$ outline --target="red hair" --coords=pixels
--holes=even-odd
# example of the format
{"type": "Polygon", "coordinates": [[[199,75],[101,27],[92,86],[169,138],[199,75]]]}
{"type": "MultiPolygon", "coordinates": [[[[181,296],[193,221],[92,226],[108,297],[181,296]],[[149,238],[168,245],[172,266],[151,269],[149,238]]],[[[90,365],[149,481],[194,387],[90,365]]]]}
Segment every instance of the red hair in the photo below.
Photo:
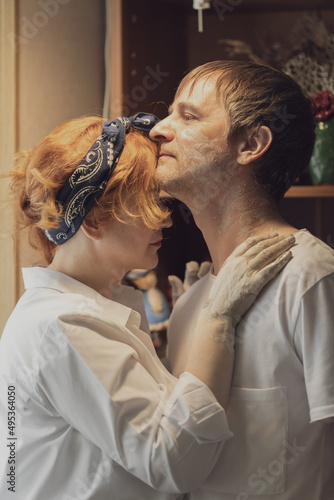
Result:
{"type": "MultiPolygon", "coordinates": [[[[57,246],[48,240],[44,233],[46,229],[57,227],[60,215],[56,195],[77,167],[84,156],[102,131],[103,118],[97,117],[84,117],[66,122],[54,130],[29,152],[21,151],[16,155],[15,170],[10,173],[11,181],[10,185],[18,213],[20,228],[26,227],[30,228],[30,241],[35,248],[40,249],[49,264],[52,260],[57,246]]],[[[104,224],[114,218],[123,222],[124,215],[128,216],[131,222],[140,217],[148,228],[158,229],[166,220],[170,212],[159,202],[157,185],[154,178],[157,156],[157,146],[143,133],[132,129],[126,136],[125,147],[117,165],[102,195],[98,200],[89,214],[98,224],[104,224]]]]}

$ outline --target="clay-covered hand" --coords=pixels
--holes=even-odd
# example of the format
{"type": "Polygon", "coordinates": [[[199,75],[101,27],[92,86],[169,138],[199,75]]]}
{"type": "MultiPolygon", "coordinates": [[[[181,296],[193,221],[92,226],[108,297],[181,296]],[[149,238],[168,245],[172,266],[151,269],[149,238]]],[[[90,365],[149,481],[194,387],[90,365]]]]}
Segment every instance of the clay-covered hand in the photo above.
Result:
{"type": "Polygon", "coordinates": [[[184,283],[180,278],[174,275],[167,276],[171,285],[172,291],[172,301],[174,306],[177,300],[177,299],[195,283],[209,271],[211,263],[207,261],[202,262],[200,266],[196,261],[191,261],[186,264],[184,283]]]}
{"type": "Polygon", "coordinates": [[[269,235],[249,238],[235,249],[225,262],[220,270],[200,315],[200,322],[207,321],[215,323],[215,327],[220,323],[219,331],[215,340],[226,341],[228,337],[234,336],[234,330],[241,318],[249,309],[264,286],[281,271],[284,266],[288,263],[292,256],[289,250],[295,243],[294,235],[283,236],[269,235]]]}

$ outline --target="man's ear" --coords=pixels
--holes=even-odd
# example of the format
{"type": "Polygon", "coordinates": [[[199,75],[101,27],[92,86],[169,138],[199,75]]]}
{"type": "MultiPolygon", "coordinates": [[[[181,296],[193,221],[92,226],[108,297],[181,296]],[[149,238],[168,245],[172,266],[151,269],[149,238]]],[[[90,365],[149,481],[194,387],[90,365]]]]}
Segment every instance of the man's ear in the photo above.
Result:
{"type": "Polygon", "coordinates": [[[245,165],[258,159],[267,151],[272,142],[273,137],[270,129],[266,126],[261,126],[258,131],[250,133],[243,141],[239,143],[237,151],[237,160],[239,164],[245,165]]]}
{"type": "Polygon", "coordinates": [[[89,214],[84,220],[81,225],[80,228],[88,238],[95,240],[100,240],[102,236],[102,231],[100,226],[91,218],[90,219],[89,214]]]}

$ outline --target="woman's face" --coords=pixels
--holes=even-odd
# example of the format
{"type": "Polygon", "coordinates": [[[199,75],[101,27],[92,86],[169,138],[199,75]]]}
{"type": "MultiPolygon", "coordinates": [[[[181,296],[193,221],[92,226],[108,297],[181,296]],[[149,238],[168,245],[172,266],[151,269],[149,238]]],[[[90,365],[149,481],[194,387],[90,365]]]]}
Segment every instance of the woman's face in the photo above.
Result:
{"type": "MultiPolygon", "coordinates": [[[[163,237],[162,230],[154,230],[148,229],[142,221],[139,219],[129,224],[115,220],[103,227],[103,237],[101,241],[103,245],[103,254],[108,261],[108,253],[113,261],[118,263],[123,269],[125,273],[133,269],[153,269],[158,263],[158,259],[157,250],[161,247],[163,237]]],[[[170,227],[172,223],[170,216],[162,227],[170,227]]]]}

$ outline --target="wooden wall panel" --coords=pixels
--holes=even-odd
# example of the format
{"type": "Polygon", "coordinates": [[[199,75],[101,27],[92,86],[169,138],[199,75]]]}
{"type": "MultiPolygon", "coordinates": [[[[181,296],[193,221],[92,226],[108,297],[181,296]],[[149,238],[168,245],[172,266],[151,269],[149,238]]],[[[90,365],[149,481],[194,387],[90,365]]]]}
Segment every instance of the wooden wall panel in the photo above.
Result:
{"type": "MultiPolygon", "coordinates": [[[[0,130],[0,175],[6,174],[12,164],[16,146],[16,115],[15,111],[16,95],[16,67],[15,46],[12,41],[11,35],[15,33],[15,1],[0,0],[0,7],[0,130]]],[[[0,184],[0,207],[1,211],[0,234],[0,336],[7,320],[16,302],[18,294],[17,289],[17,258],[11,235],[14,224],[14,216],[6,202],[8,195],[8,180],[1,177],[0,184]]]]}
{"type": "Polygon", "coordinates": [[[108,10],[109,20],[109,40],[108,40],[110,56],[110,70],[108,78],[107,78],[110,89],[109,118],[113,119],[115,117],[123,114],[123,42],[122,38],[123,34],[122,25],[123,25],[122,21],[123,9],[122,0],[108,0],[109,6],[108,10]]]}

